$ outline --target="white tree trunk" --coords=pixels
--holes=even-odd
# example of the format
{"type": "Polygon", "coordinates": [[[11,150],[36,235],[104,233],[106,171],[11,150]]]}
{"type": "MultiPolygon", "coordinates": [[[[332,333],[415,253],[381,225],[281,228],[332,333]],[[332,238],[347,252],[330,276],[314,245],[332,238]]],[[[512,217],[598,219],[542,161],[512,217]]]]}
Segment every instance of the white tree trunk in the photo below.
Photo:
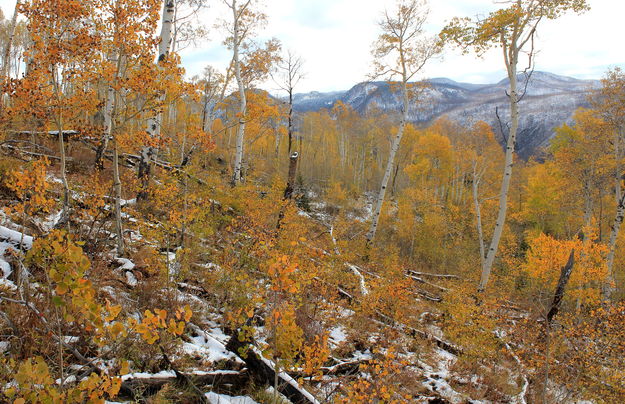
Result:
{"type": "Polygon", "coordinates": [[[484,241],[483,232],[481,212],[481,206],[479,198],[479,184],[481,180],[481,175],[478,174],[477,169],[477,163],[474,163],[473,180],[473,196],[476,216],[478,237],[480,252],[480,260],[482,271],[484,271],[485,267],[486,260],[485,253],[485,245],[484,241]]]}
{"type": "Polygon", "coordinates": [[[95,167],[99,170],[103,168],[103,160],[108,144],[111,139],[112,128],[113,107],[115,95],[115,91],[113,86],[109,85],[107,89],[107,94],[105,106],[104,111],[104,134],[96,152],[95,163],[95,167]]]}
{"type": "Polygon", "coordinates": [[[172,32],[176,7],[175,0],[164,0],[163,17],[162,16],[163,21],[161,30],[159,46],[159,52],[157,60],[157,63],[164,61],[168,55],[171,49],[172,45],[172,32]]]}
{"type": "Polygon", "coordinates": [[[482,272],[479,288],[480,292],[484,290],[488,282],[497,253],[502,234],[504,229],[508,207],[507,200],[512,175],[514,159],[514,154],[519,123],[519,111],[517,87],[517,69],[518,51],[513,51],[507,67],[510,84],[510,94],[509,94],[511,113],[511,126],[507,141],[504,172],[501,187],[499,202],[499,211],[493,235],[482,272]]]}
{"type": "Polygon", "coordinates": [[[117,254],[122,257],[124,253],[124,245],[123,232],[121,208],[122,185],[120,177],[118,147],[116,138],[114,136],[113,141],[113,174],[115,198],[115,228],[117,239],[117,254]]]}
{"type": "Polygon", "coordinates": [[[378,195],[373,213],[372,220],[369,231],[366,237],[368,242],[371,243],[375,238],[383,205],[388,184],[393,170],[395,157],[400,146],[406,124],[409,105],[407,83],[407,76],[404,68],[402,84],[403,107],[400,125],[391,147],[385,172],[378,195]]]}
{"type": "Polygon", "coordinates": [[[622,143],[623,137],[619,129],[615,137],[615,158],[616,162],[615,179],[615,193],[617,205],[616,215],[612,226],[608,245],[609,249],[609,253],[607,259],[607,267],[608,273],[604,288],[604,294],[606,298],[609,298],[613,290],[614,276],[613,270],[615,257],[616,247],[621,226],[625,217],[625,193],[622,188],[623,175],[621,167],[622,153],[622,143]]]}
{"type": "Polygon", "coordinates": [[[618,130],[615,136],[614,141],[614,155],[616,163],[615,172],[615,195],[616,203],[619,204],[622,198],[623,193],[622,190],[622,186],[623,174],[621,166],[621,162],[623,158],[623,152],[622,148],[623,138],[622,130],[618,130]]]}
{"type": "MultiPolygon", "coordinates": [[[[19,9],[20,1],[18,0],[15,6],[14,13],[11,20],[11,24],[9,28],[9,36],[8,36],[4,51],[1,77],[2,83],[6,82],[9,76],[10,72],[10,57],[13,43],[16,31],[18,10],[19,9]]],[[[4,111],[4,91],[0,95],[0,112],[4,111]]]]}
{"type": "Polygon", "coordinates": [[[289,101],[288,124],[288,154],[290,155],[292,151],[293,135],[294,130],[293,123],[293,117],[294,113],[293,106],[293,88],[290,84],[289,91],[289,101]]]}
{"type": "MultiPolygon", "coordinates": [[[[585,182],[583,190],[584,202],[584,215],[583,217],[584,227],[588,227],[591,226],[592,222],[594,206],[591,185],[591,180],[587,178],[585,182]]],[[[585,231],[582,231],[584,240],[588,237],[585,231]]]]}
{"type": "MultiPolygon", "coordinates": [[[[60,158],[60,175],[63,188],[63,206],[61,216],[59,223],[66,224],[69,219],[69,212],[71,200],[71,195],[66,173],[66,156],[64,140],[64,124],[62,112],[59,112],[55,117],[55,121],[58,133],[58,143],[60,158]]],[[[58,70],[57,66],[53,64],[50,66],[51,80],[53,85],[55,97],[57,101],[61,101],[62,92],[59,85],[58,70]]]]}
{"type": "Polygon", "coordinates": [[[64,190],[63,195],[63,210],[61,216],[64,221],[68,219],[70,203],[70,191],[66,173],[66,156],[64,142],[64,127],[63,122],[61,117],[57,122],[58,137],[58,141],[60,156],[60,175],[64,190]]]}
{"type": "Polygon", "coordinates": [[[232,184],[236,186],[243,181],[243,163],[244,143],[247,103],[244,84],[242,79],[241,70],[239,50],[240,33],[239,30],[240,16],[236,4],[236,0],[232,0],[232,6],[234,22],[233,53],[235,75],[239,90],[240,103],[239,112],[239,124],[237,129],[236,144],[236,149],[234,165],[234,170],[232,184]]]}
{"type": "Polygon", "coordinates": [[[614,281],[614,275],[613,271],[617,241],[623,221],[625,217],[625,194],[623,194],[618,203],[615,219],[611,229],[609,241],[609,253],[607,259],[607,265],[608,273],[606,281],[606,285],[604,288],[604,293],[608,298],[613,288],[612,285],[614,281]]]}
{"type": "MultiPolygon", "coordinates": [[[[161,64],[167,57],[170,51],[172,43],[172,29],[174,21],[175,9],[175,0],[164,0],[162,23],[158,53],[157,64],[161,64]]],[[[142,148],[140,155],[141,159],[139,165],[139,177],[142,181],[142,190],[141,194],[145,197],[145,193],[149,182],[151,160],[155,152],[154,148],[146,146],[142,148]]],[[[148,120],[147,131],[150,137],[155,138],[159,137],[161,133],[162,117],[162,111],[159,110],[155,115],[148,120]]],[[[162,94],[158,101],[160,105],[165,101],[166,95],[162,94]]]]}
{"type": "Polygon", "coordinates": [[[212,116],[213,112],[210,104],[211,100],[209,99],[208,90],[209,85],[208,80],[205,85],[205,89],[203,107],[203,121],[202,128],[204,133],[208,133],[212,130],[213,120],[212,116]]]}
{"type": "Polygon", "coordinates": [[[116,110],[116,93],[115,88],[121,77],[122,71],[122,56],[118,54],[116,73],[113,83],[109,87],[107,91],[107,98],[105,110],[105,137],[107,140],[112,139],[113,145],[113,180],[114,194],[115,216],[115,230],[117,238],[117,252],[118,256],[123,256],[124,252],[124,245],[122,221],[121,209],[122,189],[122,185],[120,177],[119,162],[119,156],[117,139],[114,133],[115,116],[116,110]]]}

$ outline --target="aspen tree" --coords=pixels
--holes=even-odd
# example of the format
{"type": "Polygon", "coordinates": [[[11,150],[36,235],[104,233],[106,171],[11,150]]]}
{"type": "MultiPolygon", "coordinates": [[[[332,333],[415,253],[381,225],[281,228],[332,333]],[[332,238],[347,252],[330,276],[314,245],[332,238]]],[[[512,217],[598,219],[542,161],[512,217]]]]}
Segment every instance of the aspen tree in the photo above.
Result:
{"type": "Polygon", "coordinates": [[[373,47],[375,77],[387,77],[389,81],[399,76],[402,102],[400,124],[391,146],[383,179],[375,202],[371,224],[366,237],[369,243],[373,242],[376,232],[389,181],[393,170],[395,157],[398,152],[407,121],[411,101],[413,101],[415,84],[408,84],[440,50],[436,42],[425,35],[424,27],[427,20],[428,12],[425,0],[412,0],[408,1],[400,0],[392,11],[386,11],[379,25],[382,31],[373,47]]]}
{"type": "Polygon", "coordinates": [[[121,209],[122,187],[120,176],[119,163],[119,151],[117,139],[114,135],[115,127],[116,100],[117,96],[116,91],[117,86],[122,74],[123,62],[123,56],[118,53],[116,64],[115,78],[109,86],[107,90],[107,96],[105,110],[105,136],[112,139],[113,145],[113,184],[115,196],[114,210],[115,212],[115,230],[117,238],[117,255],[122,256],[124,252],[124,246],[122,222],[121,209]]]}
{"type": "MultiPolygon", "coordinates": [[[[17,16],[20,8],[21,2],[20,0],[17,0],[15,6],[14,12],[10,23],[9,30],[9,34],[5,46],[3,54],[2,73],[1,71],[0,82],[5,83],[9,79],[10,73],[10,58],[13,44],[16,32],[17,24],[17,16]]],[[[4,108],[4,90],[0,94],[0,116],[3,112],[4,108]]]]}
{"type": "Polygon", "coordinates": [[[232,36],[231,45],[233,53],[233,62],[235,75],[239,93],[239,100],[238,123],[236,141],[236,149],[232,185],[238,185],[243,179],[242,170],[244,147],[245,126],[246,120],[245,116],[247,111],[247,101],[244,84],[241,71],[240,46],[244,36],[245,29],[242,25],[242,20],[244,15],[250,6],[251,0],[244,2],[241,6],[237,6],[236,0],[231,0],[226,3],[231,10],[233,15],[232,26],[232,36]]]}
{"type": "MultiPolygon", "coordinates": [[[[192,44],[196,44],[199,40],[207,38],[207,30],[199,23],[199,12],[203,9],[208,7],[208,0],[178,0],[175,5],[173,21],[172,34],[171,53],[178,53],[187,48],[192,44]]],[[[173,99],[169,105],[168,118],[169,126],[175,127],[177,119],[177,99],[173,99]]]]}
{"type": "MultiPolygon", "coordinates": [[[[596,115],[595,111],[580,109],[574,114],[575,126],[565,125],[556,129],[556,137],[552,140],[550,150],[553,155],[554,162],[562,173],[566,173],[567,181],[562,184],[563,191],[567,189],[572,191],[571,199],[578,200],[581,195],[583,202],[583,227],[591,227],[594,216],[596,201],[600,199],[601,191],[610,186],[614,169],[614,162],[611,158],[612,151],[610,146],[611,134],[609,126],[596,115]]],[[[562,210],[562,205],[557,207],[562,210]]]]}
{"type": "Polygon", "coordinates": [[[625,174],[624,162],[625,158],[625,74],[621,69],[617,68],[608,72],[602,82],[603,86],[597,93],[593,102],[593,106],[601,117],[610,127],[614,135],[611,140],[613,157],[615,164],[613,173],[614,179],[614,188],[616,204],[616,211],[609,238],[609,253],[607,258],[608,276],[605,292],[609,295],[614,281],[614,264],[617,242],[625,215],[625,192],[622,187],[625,174]]]}
{"type": "Polygon", "coordinates": [[[278,64],[278,70],[280,74],[280,77],[275,77],[274,80],[280,88],[288,94],[288,105],[289,109],[288,114],[288,154],[291,155],[293,146],[294,118],[293,99],[295,88],[304,76],[302,70],[303,62],[300,56],[289,50],[281,63],[278,64]]]}
{"type": "MultiPolygon", "coordinates": [[[[157,59],[157,64],[160,65],[167,59],[171,49],[172,43],[172,31],[176,4],[175,0],[164,0],[163,5],[163,11],[162,24],[157,59]]],[[[144,146],[141,151],[138,172],[138,177],[141,183],[141,190],[138,195],[138,199],[145,199],[147,196],[147,189],[149,185],[151,166],[151,161],[156,151],[154,147],[150,146],[144,146]]],[[[156,111],[148,121],[147,132],[150,138],[156,139],[161,135],[162,115],[162,111],[156,111]]],[[[164,102],[166,94],[164,92],[159,99],[160,103],[164,102]]]]}
{"type": "Polygon", "coordinates": [[[124,94],[138,94],[137,86],[150,87],[145,80],[140,83],[135,79],[151,75],[154,68],[151,62],[153,54],[149,47],[155,43],[149,36],[155,32],[159,14],[155,9],[161,0],[100,0],[99,6],[103,14],[103,19],[97,21],[99,31],[105,33],[102,48],[104,54],[111,55],[99,65],[99,75],[106,86],[106,96],[104,108],[104,134],[96,153],[96,167],[102,169],[103,159],[109,140],[112,144],[115,231],[117,238],[117,254],[121,257],[124,253],[124,246],[121,209],[122,199],[122,186],[120,174],[118,133],[127,127],[129,117],[141,112],[132,110],[124,94]]]}
{"type": "Polygon", "coordinates": [[[483,267],[486,259],[482,214],[481,210],[483,201],[480,197],[480,186],[483,182],[486,175],[492,168],[495,158],[493,158],[495,151],[499,151],[498,143],[495,140],[495,136],[490,126],[484,122],[480,121],[474,125],[472,129],[469,133],[470,137],[467,142],[471,165],[472,192],[475,215],[476,215],[476,226],[480,251],[480,262],[483,267]]]}
{"type": "MultiPolygon", "coordinates": [[[[231,182],[233,186],[239,185],[244,179],[243,163],[248,107],[247,90],[252,87],[253,82],[264,80],[280,59],[277,55],[280,50],[280,42],[274,39],[267,41],[264,46],[258,46],[251,39],[255,32],[266,23],[267,18],[265,14],[255,9],[257,1],[249,0],[239,3],[235,0],[223,0],[224,4],[231,10],[232,18],[229,22],[223,21],[222,25],[228,34],[225,44],[233,53],[231,67],[236,81],[238,93],[238,110],[236,116],[237,121],[236,144],[233,175],[231,182]]],[[[226,76],[226,86],[229,81],[230,68],[226,76]]]]}
{"type": "MultiPolygon", "coordinates": [[[[483,263],[479,290],[483,291],[488,283],[505,225],[508,205],[508,197],[514,162],[514,154],[520,119],[519,103],[523,96],[523,89],[519,89],[519,62],[523,53],[527,54],[529,67],[525,70],[526,74],[534,66],[536,33],[539,25],[543,20],[553,20],[570,10],[580,13],[589,8],[585,0],[506,0],[501,2],[505,7],[490,13],[487,17],[474,20],[467,18],[454,18],[448,26],[444,28],[440,35],[442,41],[448,41],[463,48],[465,52],[472,48],[479,54],[495,47],[501,48],[509,82],[509,89],[507,93],[510,108],[511,124],[506,143],[506,153],[505,164],[499,199],[499,211],[492,238],[483,263]]],[[[528,74],[525,80],[529,80],[528,74]]]]}
{"type": "Polygon", "coordinates": [[[33,41],[27,57],[33,58],[30,64],[31,72],[17,85],[21,88],[15,94],[21,96],[20,105],[15,108],[43,119],[44,124],[53,126],[57,131],[60,160],[60,178],[63,185],[63,205],[60,223],[68,223],[71,195],[66,173],[65,133],[69,125],[79,125],[81,116],[86,112],[94,111],[96,104],[95,91],[88,85],[94,79],[93,72],[97,57],[99,39],[93,29],[92,19],[95,9],[95,0],[85,1],[78,3],[68,0],[57,1],[53,3],[43,0],[33,0],[21,4],[20,8],[28,20],[28,28],[33,41]]]}

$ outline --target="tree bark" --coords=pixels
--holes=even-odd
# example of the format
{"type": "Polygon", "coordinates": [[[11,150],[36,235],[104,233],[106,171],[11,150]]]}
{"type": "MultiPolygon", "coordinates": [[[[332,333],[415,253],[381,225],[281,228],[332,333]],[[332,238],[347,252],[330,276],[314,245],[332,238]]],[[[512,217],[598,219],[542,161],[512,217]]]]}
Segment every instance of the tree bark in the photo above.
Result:
{"type": "Polygon", "coordinates": [[[288,174],[287,185],[284,194],[284,200],[292,199],[296,177],[297,166],[299,155],[297,151],[290,156],[289,170],[288,174]]]}
{"type": "Polygon", "coordinates": [[[113,174],[115,198],[115,228],[117,239],[117,253],[120,257],[124,255],[124,245],[122,221],[121,208],[122,186],[119,167],[119,157],[117,139],[113,136],[113,174]]]}
{"type": "MultiPolygon", "coordinates": [[[[399,149],[405,128],[406,124],[409,104],[408,91],[407,85],[408,85],[407,71],[404,64],[402,75],[402,94],[403,102],[400,125],[391,147],[385,172],[378,195],[373,213],[372,220],[369,230],[366,237],[368,243],[372,243],[376,235],[380,216],[383,205],[388,184],[393,170],[395,157],[399,149]]],[[[403,62],[403,53],[401,56],[403,62]]]]}
{"type": "MultiPolygon", "coordinates": [[[[64,128],[63,111],[57,111],[55,118],[58,134],[58,143],[60,158],[60,175],[63,188],[63,206],[60,221],[59,219],[59,224],[66,224],[69,220],[70,199],[71,197],[69,186],[66,173],[66,160],[67,162],[64,140],[64,128]]],[[[55,96],[57,100],[61,101],[61,90],[59,84],[59,80],[57,76],[57,68],[54,64],[49,67],[55,96]]]]}
{"type": "Polygon", "coordinates": [[[288,125],[288,152],[290,156],[292,152],[293,134],[293,91],[292,86],[289,90],[289,102],[288,125]]]}
{"type": "Polygon", "coordinates": [[[625,192],[619,199],[615,218],[612,226],[608,245],[609,247],[609,253],[607,259],[607,266],[608,272],[605,286],[604,287],[604,296],[608,299],[613,289],[614,277],[613,270],[616,250],[616,246],[621,227],[625,217],[625,192]]]}
{"type": "Polygon", "coordinates": [[[113,85],[109,86],[107,97],[107,106],[105,118],[106,131],[105,135],[106,139],[112,139],[113,145],[113,182],[115,198],[115,228],[117,239],[117,254],[121,257],[124,253],[124,245],[122,221],[121,207],[122,191],[122,185],[120,177],[119,162],[119,156],[117,140],[115,133],[115,118],[117,106],[115,89],[122,73],[122,55],[118,55],[116,72],[113,85]],[[110,99],[110,107],[108,104],[110,99]]]}
{"type": "Polygon", "coordinates": [[[622,146],[623,135],[621,130],[618,130],[614,138],[615,148],[615,158],[616,162],[615,177],[615,195],[617,204],[616,215],[612,226],[608,245],[609,249],[609,253],[607,259],[607,264],[608,274],[603,289],[604,297],[609,298],[613,290],[614,279],[614,275],[613,271],[617,241],[625,215],[625,193],[622,188],[623,175],[621,165],[623,151],[622,146]]]}
{"type": "MultiPolygon", "coordinates": [[[[111,139],[112,128],[113,107],[115,95],[115,89],[110,84],[107,90],[107,95],[104,112],[104,122],[105,132],[102,137],[101,141],[96,151],[95,160],[95,166],[96,170],[101,171],[104,167],[103,161],[103,157],[106,151],[108,144],[111,139]]],[[[115,74],[119,74],[119,70],[118,72],[115,74]]]]}
{"type": "Polygon", "coordinates": [[[210,106],[210,102],[208,94],[208,90],[209,84],[208,80],[206,81],[204,92],[204,99],[202,117],[202,127],[204,133],[209,133],[212,129],[212,120],[210,114],[212,114],[210,106]]]}
{"type": "MultiPolygon", "coordinates": [[[[482,272],[478,291],[483,291],[487,285],[498,250],[499,245],[505,224],[507,212],[507,199],[510,186],[513,169],[515,147],[519,124],[519,100],[517,92],[517,63],[519,50],[514,42],[510,49],[510,55],[506,58],[507,64],[508,75],[510,82],[510,92],[509,96],[511,112],[511,125],[506,146],[505,164],[499,200],[499,211],[495,227],[482,272]]],[[[507,49],[504,46],[504,54],[507,49]]]]}
{"type": "Polygon", "coordinates": [[[292,378],[285,373],[276,371],[275,364],[263,357],[259,350],[248,341],[241,341],[238,333],[231,337],[225,348],[240,356],[245,361],[248,371],[255,381],[261,385],[272,385],[277,378],[278,381],[276,389],[294,403],[303,404],[319,404],[319,401],[311,394],[302,387],[292,378]],[[240,354],[245,351],[245,355],[240,354]]]}
{"type": "Polygon", "coordinates": [[[233,186],[239,185],[243,180],[243,163],[244,143],[247,103],[244,84],[242,79],[240,57],[239,53],[240,37],[239,27],[240,23],[240,15],[237,9],[236,0],[232,0],[233,22],[234,26],[233,49],[234,67],[236,80],[238,85],[240,102],[238,115],[239,123],[237,130],[236,143],[236,150],[232,183],[233,186]]]}
{"type": "MultiPolygon", "coordinates": [[[[11,24],[9,28],[9,35],[4,49],[2,69],[1,78],[3,86],[7,82],[10,74],[10,56],[15,35],[16,31],[17,23],[17,18],[20,2],[20,0],[17,0],[15,6],[14,13],[11,20],[11,24]]],[[[0,93],[0,117],[3,113],[4,109],[4,89],[0,93]]]]}
{"type": "Polygon", "coordinates": [[[574,266],[575,260],[575,250],[572,250],[569,257],[568,261],[564,267],[562,268],[560,277],[555,291],[553,300],[547,315],[547,324],[549,325],[552,321],[555,316],[558,312],[564,295],[566,286],[569,280],[574,266]]]}
{"type": "Polygon", "coordinates": [[[484,241],[483,232],[481,212],[481,205],[479,199],[479,184],[481,180],[481,176],[477,172],[477,163],[474,163],[473,180],[473,196],[475,208],[477,227],[478,238],[480,251],[480,260],[482,271],[486,270],[485,269],[485,245],[484,241]]]}
{"type": "MultiPolygon", "coordinates": [[[[175,0],[164,0],[162,23],[157,61],[159,65],[166,59],[170,51],[172,43],[172,28],[174,20],[175,8],[175,0]]],[[[136,199],[147,199],[147,190],[149,186],[151,171],[151,161],[156,151],[153,146],[144,146],[141,151],[140,155],[141,157],[138,170],[138,177],[140,181],[140,191],[136,199]]],[[[160,109],[155,115],[148,120],[147,131],[151,138],[157,138],[161,135],[162,113],[160,109]]],[[[160,105],[165,101],[166,95],[163,93],[158,100],[160,105]]]]}

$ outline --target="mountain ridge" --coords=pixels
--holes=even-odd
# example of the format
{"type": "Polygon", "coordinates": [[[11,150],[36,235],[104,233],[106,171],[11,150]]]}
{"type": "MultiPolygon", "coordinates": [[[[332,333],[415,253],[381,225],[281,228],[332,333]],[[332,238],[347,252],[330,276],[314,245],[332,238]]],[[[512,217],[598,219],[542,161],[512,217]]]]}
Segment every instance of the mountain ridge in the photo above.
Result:
{"type": "MultiPolygon", "coordinates": [[[[526,159],[537,153],[541,147],[545,146],[553,136],[555,128],[565,123],[571,123],[573,114],[577,108],[590,106],[587,99],[591,91],[600,87],[600,80],[584,80],[535,70],[527,83],[524,73],[519,74],[519,90],[524,94],[520,106],[522,112],[517,147],[517,154],[526,159]]],[[[478,84],[457,82],[451,79],[440,77],[424,80],[429,85],[420,95],[422,102],[412,104],[408,112],[408,120],[417,124],[424,124],[445,116],[451,120],[468,127],[475,122],[481,120],[490,124],[503,140],[496,112],[504,122],[509,119],[509,108],[506,93],[509,81],[507,77],[494,84],[478,84]]],[[[294,109],[301,113],[330,108],[338,101],[348,104],[363,115],[374,107],[390,113],[397,113],[401,107],[401,101],[399,93],[390,89],[390,83],[382,81],[358,83],[349,90],[324,93],[320,92],[299,93],[294,95],[294,109]]]]}

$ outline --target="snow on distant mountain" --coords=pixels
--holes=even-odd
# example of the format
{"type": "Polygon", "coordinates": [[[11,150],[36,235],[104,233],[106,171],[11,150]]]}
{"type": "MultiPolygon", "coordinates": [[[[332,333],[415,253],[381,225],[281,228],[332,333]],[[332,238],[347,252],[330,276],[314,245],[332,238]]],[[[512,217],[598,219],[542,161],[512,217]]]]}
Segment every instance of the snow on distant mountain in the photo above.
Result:
{"type": "Polygon", "coordinates": [[[294,94],[294,109],[299,112],[314,111],[324,108],[331,108],[337,100],[338,100],[346,93],[342,91],[325,93],[317,92],[316,92],[294,94]]]}
{"type": "MultiPolygon", "coordinates": [[[[528,158],[540,147],[546,145],[553,134],[554,127],[570,122],[575,109],[588,105],[587,97],[590,91],[599,87],[601,82],[594,80],[583,80],[537,71],[531,75],[528,83],[525,74],[518,75],[519,89],[525,95],[520,105],[522,114],[517,151],[521,157],[528,158]]],[[[504,124],[509,120],[509,110],[506,94],[509,82],[507,78],[495,84],[481,84],[461,83],[445,78],[435,78],[425,81],[428,85],[420,91],[420,102],[414,103],[409,110],[409,120],[416,123],[426,123],[445,115],[450,119],[468,126],[479,120],[487,121],[497,132],[500,126],[495,113],[497,109],[504,124]]],[[[295,109],[300,112],[315,111],[324,108],[330,108],[339,100],[350,105],[362,114],[374,107],[392,113],[399,112],[401,105],[401,98],[399,92],[393,90],[388,82],[366,82],[358,84],[349,90],[344,92],[297,94],[294,99],[295,109]]]]}

